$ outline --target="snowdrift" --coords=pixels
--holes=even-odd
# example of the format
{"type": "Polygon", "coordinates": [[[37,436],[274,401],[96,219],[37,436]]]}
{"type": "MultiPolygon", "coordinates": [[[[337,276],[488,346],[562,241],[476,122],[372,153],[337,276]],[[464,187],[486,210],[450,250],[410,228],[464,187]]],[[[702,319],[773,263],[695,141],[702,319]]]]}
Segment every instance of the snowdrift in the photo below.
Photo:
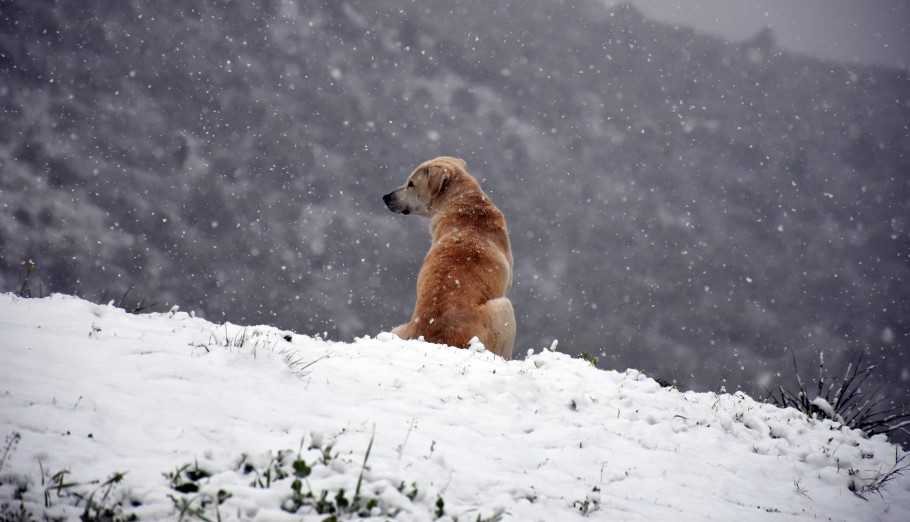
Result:
{"type": "Polygon", "coordinates": [[[898,472],[910,458],[882,437],[865,438],[862,433],[755,401],[745,395],[686,392],[664,388],[637,371],[603,371],[556,351],[529,352],[525,360],[505,361],[485,352],[401,340],[387,333],[343,343],[270,328],[215,324],[175,309],[163,314],[136,315],[66,296],[24,300],[9,294],[0,296],[0,516],[29,512],[35,519],[77,519],[81,516],[112,519],[305,520],[345,519],[448,520],[910,520],[910,476],[898,472]]]}

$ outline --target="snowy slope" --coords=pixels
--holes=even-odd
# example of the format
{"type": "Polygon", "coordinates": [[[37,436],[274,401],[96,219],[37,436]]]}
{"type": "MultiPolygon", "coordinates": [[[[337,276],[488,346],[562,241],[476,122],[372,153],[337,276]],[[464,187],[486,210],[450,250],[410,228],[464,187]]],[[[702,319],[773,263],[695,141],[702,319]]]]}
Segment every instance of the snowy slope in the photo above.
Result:
{"type": "Polygon", "coordinates": [[[879,492],[862,490],[892,469],[904,453],[880,437],[873,439],[755,401],[743,395],[684,392],[663,388],[637,371],[603,371],[561,353],[546,350],[509,363],[487,353],[400,340],[387,333],[342,344],[269,328],[214,324],[179,311],[137,316],[67,296],[27,300],[0,295],[0,428],[0,514],[26,509],[35,517],[79,518],[85,511],[151,520],[203,517],[210,520],[324,520],[333,509],[352,508],[359,480],[359,512],[404,520],[540,520],[910,520],[910,474],[893,475],[879,492]]]}

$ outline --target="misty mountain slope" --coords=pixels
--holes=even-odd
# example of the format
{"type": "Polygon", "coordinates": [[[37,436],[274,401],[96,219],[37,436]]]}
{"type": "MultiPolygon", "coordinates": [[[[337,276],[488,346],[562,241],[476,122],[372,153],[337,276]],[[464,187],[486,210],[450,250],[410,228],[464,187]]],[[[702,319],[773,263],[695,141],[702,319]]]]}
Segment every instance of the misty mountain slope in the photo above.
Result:
{"type": "Polygon", "coordinates": [[[791,349],[808,369],[823,349],[832,369],[863,349],[885,364],[882,377],[899,400],[908,397],[908,192],[910,107],[906,73],[874,67],[850,67],[782,53],[767,31],[740,45],[652,22],[630,7],[606,8],[597,3],[535,2],[520,9],[471,1],[389,2],[341,1],[320,5],[301,2],[5,2],[0,19],[0,100],[4,122],[0,135],[0,287],[15,289],[25,259],[38,261],[32,288],[118,297],[135,282],[130,299],[192,304],[206,316],[259,322],[346,338],[378,331],[406,320],[412,304],[414,279],[428,241],[424,222],[390,215],[379,200],[421,161],[440,154],[461,155],[509,220],[516,263],[512,298],[520,320],[518,348],[538,348],[558,337],[566,351],[595,353],[606,367],[641,367],[688,387],[713,390],[724,384],[757,392],[787,376],[791,349]]]}

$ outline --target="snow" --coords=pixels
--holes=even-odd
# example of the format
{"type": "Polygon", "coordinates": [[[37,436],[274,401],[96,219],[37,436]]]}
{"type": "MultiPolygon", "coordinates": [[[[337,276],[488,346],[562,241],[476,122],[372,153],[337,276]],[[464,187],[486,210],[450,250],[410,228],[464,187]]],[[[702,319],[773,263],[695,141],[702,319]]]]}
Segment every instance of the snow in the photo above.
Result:
{"type": "Polygon", "coordinates": [[[547,348],[522,360],[505,361],[485,351],[465,350],[400,339],[386,332],[344,344],[261,326],[215,324],[181,311],[140,315],[62,295],[26,300],[8,294],[0,296],[0,441],[0,515],[24,508],[36,518],[79,518],[89,501],[144,520],[170,520],[201,515],[211,520],[325,520],[331,507],[351,506],[360,481],[360,513],[375,520],[515,520],[910,520],[910,474],[894,474],[878,491],[866,489],[906,462],[903,452],[882,437],[865,438],[862,433],[755,401],[743,394],[694,393],[663,387],[637,370],[605,371],[547,348]],[[66,469],[64,487],[55,488],[55,474],[66,469]]]}
{"type": "Polygon", "coordinates": [[[811,404],[817,408],[821,411],[825,413],[828,418],[835,419],[837,418],[834,409],[828,401],[821,397],[817,397],[811,401],[811,404]]]}

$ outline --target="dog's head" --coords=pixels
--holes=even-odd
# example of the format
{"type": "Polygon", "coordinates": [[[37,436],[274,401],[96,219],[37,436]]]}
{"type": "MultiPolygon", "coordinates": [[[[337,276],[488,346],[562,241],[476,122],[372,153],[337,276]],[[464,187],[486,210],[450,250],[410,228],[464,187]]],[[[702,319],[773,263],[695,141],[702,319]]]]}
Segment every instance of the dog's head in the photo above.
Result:
{"type": "Polygon", "coordinates": [[[409,214],[427,217],[431,216],[441,198],[445,195],[446,191],[458,177],[465,174],[466,163],[463,159],[443,156],[423,163],[412,173],[405,184],[390,193],[383,196],[383,200],[392,212],[408,215],[409,214]]]}

